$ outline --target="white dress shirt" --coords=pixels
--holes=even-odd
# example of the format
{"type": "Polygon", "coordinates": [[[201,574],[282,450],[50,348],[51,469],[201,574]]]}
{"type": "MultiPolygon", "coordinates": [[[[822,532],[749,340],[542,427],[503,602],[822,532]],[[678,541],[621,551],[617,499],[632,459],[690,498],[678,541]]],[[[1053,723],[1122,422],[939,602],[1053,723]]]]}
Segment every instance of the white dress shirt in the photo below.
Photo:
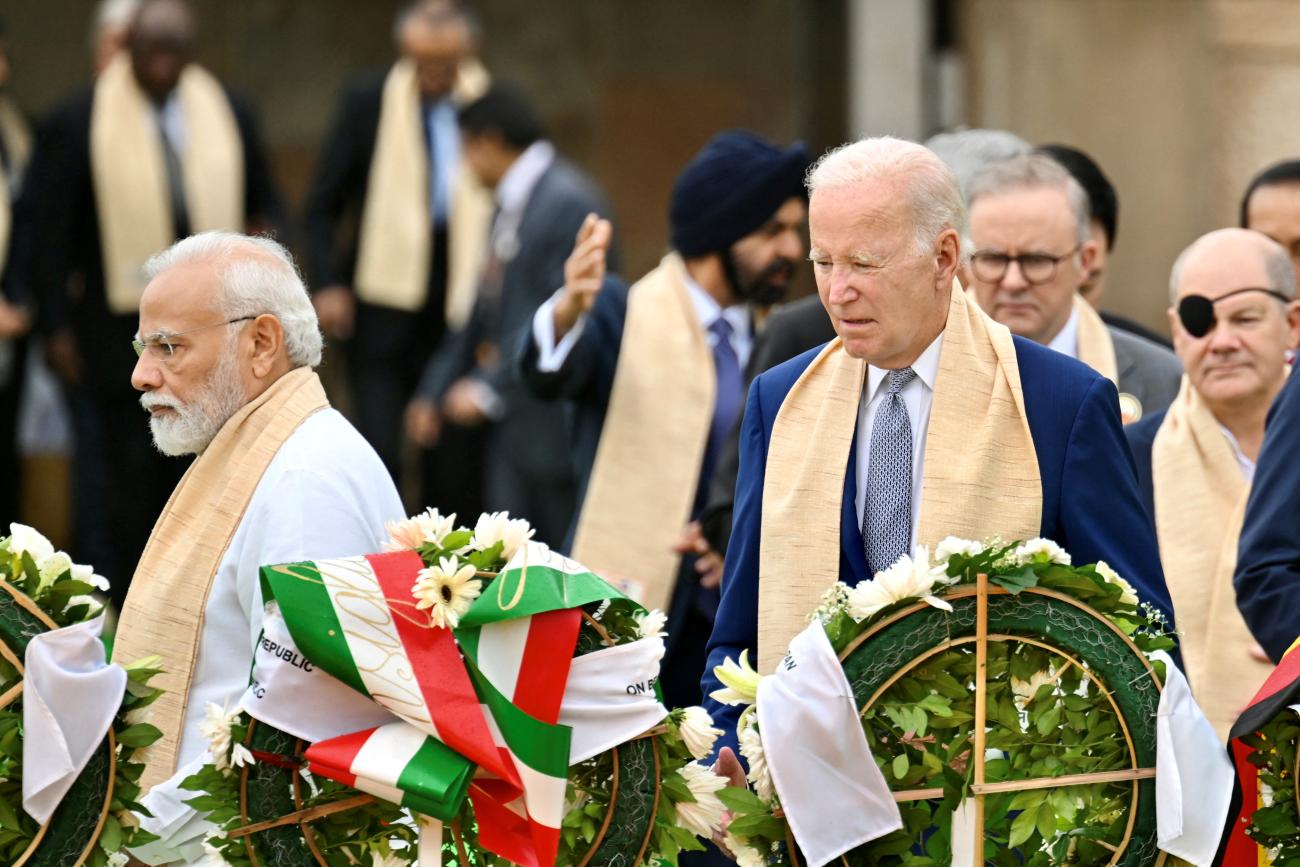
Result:
{"type": "Polygon", "coordinates": [[[1048,344],[1048,348],[1062,353],[1072,358],[1078,359],[1078,335],[1079,315],[1078,310],[1072,308],[1071,314],[1067,321],[1060,331],[1048,344]]]}
{"type": "MultiPolygon", "coordinates": [[[[752,316],[747,305],[738,303],[722,309],[715,299],[687,274],[685,283],[700,325],[705,330],[711,350],[716,344],[717,338],[710,329],[719,316],[731,325],[730,343],[744,372],[753,346],[752,316]]],[[[533,336],[538,352],[537,368],[542,372],[554,372],[559,370],[576,343],[587,317],[586,313],[582,314],[574,325],[557,344],[554,334],[554,308],[564,290],[561,288],[539,308],[533,319],[533,336]]]]}
{"type": "Polygon", "coordinates": [[[425,120],[433,174],[430,192],[431,198],[431,212],[436,224],[444,224],[450,219],[452,181],[460,159],[460,138],[455,106],[450,97],[446,97],[425,108],[425,120]]]}
{"type": "Polygon", "coordinates": [[[1226,426],[1218,425],[1221,431],[1227,440],[1232,450],[1239,469],[1247,483],[1252,483],[1256,465],[1255,461],[1248,457],[1241,448],[1237,439],[1226,426]]]}
{"type": "Polygon", "coordinates": [[[248,684],[255,646],[260,633],[263,606],[258,571],[264,565],[359,555],[379,551],[387,535],[384,522],[403,519],[405,513],[391,478],[372,448],[340,413],[328,408],[309,417],[288,438],[271,461],[256,488],[220,564],[206,604],[195,669],[177,756],[178,773],[141,799],[156,818],[141,820],[144,826],[164,839],[137,851],[137,856],[149,863],[196,862],[203,857],[202,842],[209,825],[182,801],[195,795],[179,789],[178,783],[208,761],[206,740],[199,730],[209,703],[232,711],[248,684]]]}
{"type": "MultiPolygon", "coordinates": [[[[911,366],[917,375],[899,393],[904,403],[912,431],[913,466],[912,479],[911,546],[915,548],[923,482],[924,447],[933,398],[933,391],[939,368],[943,335],[942,331],[911,366]]],[[[870,454],[871,435],[876,412],[887,391],[886,384],[889,370],[869,365],[863,398],[860,402],[856,436],[856,519],[860,529],[865,506],[870,454]]]]}

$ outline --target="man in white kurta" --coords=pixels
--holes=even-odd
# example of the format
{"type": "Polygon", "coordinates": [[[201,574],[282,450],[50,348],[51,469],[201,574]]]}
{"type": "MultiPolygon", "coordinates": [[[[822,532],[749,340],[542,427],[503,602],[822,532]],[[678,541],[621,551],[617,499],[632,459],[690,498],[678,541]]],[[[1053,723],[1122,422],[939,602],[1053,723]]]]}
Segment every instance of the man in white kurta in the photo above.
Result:
{"type": "Polygon", "coordinates": [[[343,417],[329,406],[312,367],[319,362],[321,341],[311,303],[286,251],[274,242],[226,233],[209,233],[181,241],[151,263],[151,281],[142,301],[134,384],[142,393],[157,448],[169,454],[198,456],[158,522],[137,572],[120,621],[115,658],[126,661],[151,653],[162,654],[164,698],[157,703],[153,721],[165,735],[150,751],[143,802],[155,816],[142,824],[164,839],[133,853],[152,864],[202,858],[206,823],[182,801],[194,795],[178,788],[179,782],[208,761],[207,741],[200,729],[210,706],[232,712],[245,689],[261,624],[260,566],[270,564],[355,555],[378,550],[385,536],[384,523],[403,516],[395,487],[375,452],[343,417]]]}

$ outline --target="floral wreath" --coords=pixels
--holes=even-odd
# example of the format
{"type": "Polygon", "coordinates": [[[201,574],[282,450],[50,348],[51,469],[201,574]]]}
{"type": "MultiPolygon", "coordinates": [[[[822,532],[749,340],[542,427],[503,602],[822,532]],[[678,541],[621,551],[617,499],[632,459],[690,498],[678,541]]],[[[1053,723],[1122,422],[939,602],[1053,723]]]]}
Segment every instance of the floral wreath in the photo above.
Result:
{"type": "MultiPolygon", "coordinates": [[[[261,724],[244,711],[227,712],[213,705],[204,725],[212,761],[181,785],[200,794],[186,802],[203,811],[218,830],[203,843],[212,863],[236,865],[357,864],[391,867],[421,862],[420,810],[367,795],[300,762],[287,769],[266,764],[267,753],[302,757],[304,744],[261,724]],[[266,792],[270,808],[249,809],[258,792],[266,792]]],[[[675,862],[680,851],[704,849],[699,837],[709,838],[717,831],[725,810],[717,794],[726,782],[701,764],[721,732],[701,707],[672,710],[641,736],[569,766],[555,865],[589,865],[675,862]]],[[[405,521],[390,523],[386,553],[415,551],[423,564],[410,588],[411,608],[433,628],[457,629],[514,557],[532,542],[533,528],[503,512],[481,515],[472,528],[456,526],[455,517],[430,509],[405,521]]],[[[657,610],[646,611],[614,590],[610,598],[584,605],[574,657],[663,635],[665,616],[657,610]]],[[[450,861],[464,865],[502,865],[513,863],[487,850],[479,837],[481,820],[467,799],[438,833],[438,847],[450,861]]]]}
{"type": "Polygon", "coordinates": [[[102,605],[90,594],[108,589],[108,582],[89,566],[76,564],[39,532],[23,524],[10,524],[10,536],[0,538],[0,828],[0,862],[14,864],[27,862],[118,867],[128,862],[123,850],[157,839],[137,826],[132,811],[140,811],[138,781],[145,767],[135,754],[161,737],[161,732],[148,722],[148,708],[163,692],[148,683],[160,670],[155,656],[123,666],[127,674],[126,691],[112,725],[47,822],[41,825],[23,810],[23,661],[28,643],[39,634],[88,622],[102,613],[102,605]]]}
{"type": "MultiPolygon", "coordinates": [[[[1154,699],[1165,676],[1163,662],[1151,655],[1174,647],[1163,613],[1139,600],[1133,587],[1104,562],[1074,567],[1067,552],[1050,540],[977,542],[949,537],[937,546],[933,562],[924,547],[854,588],[839,582],[828,590],[809,621],[821,624],[851,683],[873,758],[899,803],[903,828],[847,852],[844,865],[941,864],[952,860],[954,815],[972,793],[972,770],[980,764],[983,777],[1006,791],[981,803],[985,858],[998,863],[1114,863],[1117,842],[1136,841],[1120,864],[1147,864],[1154,855],[1154,782],[1129,773],[1124,782],[1012,791],[1013,780],[1133,767],[1125,762],[1134,745],[1154,760],[1154,699]],[[987,641],[987,739],[982,762],[975,754],[979,739],[964,730],[975,720],[975,652],[970,644],[943,640],[957,631],[956,619],[974,613],[972,584],[980,595],[1001,594],[1003,612],[1042,610],[1043,614],[1021,616],[1000,642],[987,641]],[[1075,660],[1031,636],[1049,633],[1058,641],[1073,629],[1081,646],[1095,633],[1107,639],[1112,653],[1138,672],[1132,683],[1105,685],[1081,652],[1075,660]],[[1141,707],[1152,733],[1129,735],[1114,700],[1135,686],[1143,690],[1141,707]],[[1124,793],[1131,784],[1134,794],[1143,785],[1143,814],[1135,829],[1124,793]],[[917,615],[929,619],[931,644],[907,638],[917,615]],[[869,681],[883,685],[865,701],[860,686],[869,681]],[[1089,616],[1062,623],[1061,611],[1089,616]],[[918,652],[942,645],[918,663],[918,652]],[[908,793],[927,792],[928,798],[908,799],[908,793]],[[1097,618],[1109,623],[1110,629],[1095,629],[1097,618]],[[893,657],[893,661],[867,661],[872,657],[893,657]]],[[[711,695],[720,702],[744,707],[736,730],[750,788],[725,788],[719,795],[732,814],[724,839],[742,867],[802,864],[775,785],[756,709],[761,678],[744,654],[714,669],[724,687],[711,695]]]]}

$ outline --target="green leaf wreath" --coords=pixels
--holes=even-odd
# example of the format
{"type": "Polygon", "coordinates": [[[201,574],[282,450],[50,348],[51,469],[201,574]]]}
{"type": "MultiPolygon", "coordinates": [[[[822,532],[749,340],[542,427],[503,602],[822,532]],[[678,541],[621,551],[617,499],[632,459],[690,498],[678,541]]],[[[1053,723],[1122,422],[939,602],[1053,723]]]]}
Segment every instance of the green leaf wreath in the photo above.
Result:
{"type": "MultiPolygon", "coordinates": [[[[861,637],[919,601],[945,612],[954,610],[944,597],[986,575],[992,585],[1014,595],[1035,587],[1076,599],[1111,621],[1145,656],[1174,647],[1162,613],[1138,599],[1131,585],[1105,563],[1073,567],[1067,552],[1049,540],[981,543],[949,537],[937,547],[933,563],[924,548],[854,588],[836,583],[810,618],[822,622],[833,649],[843,659],[861,637]]],[[[871,753],[892,790],[941,790],[942,797],[899,804],[905,827],[845,855],[847,865],[940,865],[951,859],[953,813],[970,792],[975,659],[971,646],[956,644],[907,669],[861,716],[871,753]]],[[[1091,773],[1128,767],[1126,747],[1113,707],[1086,665],[1063,662],[1064,657],[1030,641],[988,641],[985,779],[990,782],[1091,773]]],[[[1125,833],[1130,784],[1094,783],[1066,788],[1019,791],[985,798],[986,860],[997,865],[1098,864],[1113,858],[1113,841],[1125,833]]],[[[791,839],[768,768],[754,706],[760,677],[743,656],[715,669],[725,688],[713,694],[719,701],[746,706],[737,727],[752,789],[725,788],[719,795],[733,816],[726,838],[741,867],[792,864],[791,839]]],[[[1151,659],[1152,669],[1163,683],[1163,663],[1151,659]]]]}
{"type": "MultiPolygon", "coordinates": [[[[721,733],[701,707],[672,710],[659,725],[629,743],[570,766],[557,865],[636,864],[660,860],[675,864],[679,852],[704,848],[699,838],[714,834],[725,810],[716,793],[726,782],[699,763],[721,733]]],[[[245,775],[257,775],[260,766],[249,750],[257,724],[246,714],[211,707],[205,728],[213,761],[181,784],[198,795],[186,802],[203,812],[220,831],[206,839],[205,849],[216,862],[245,867],[268,862],[267,847],[285,845],[295,860],[275,863],[400,867],[417,861],[417,819],[406,809],[377,799],[334,813],[328,807],[356,799],[358,791],[297,767],[298,791],[296,800],[286,789],[276,794],[285,812],[322,808],[323,817],[312,819],[304,830],[296,824],[253,835],[245,833],[248,822],[241,791],[245,775]],[[300,840],[308,834],[318,860],[305,860],[300,840]]],[[[455,526],[455,518],[431,510],[389,526],[388,550],[416,550],[427,567],[413,591],[422,608],[453,626],[533,532],[527,522],[501,513],[481,515],[474,528],[455,526]]],[[[586,605],[575,656],[661,634],[666,619],[660,611],[643,611],[626,599],[586,605]]],[[[493,867],[510,863],[479,849],[472,806],[467,799],[458,818],[443,826],[443,862],[493,867]]]]}
{"type": "Polygon", "coordinates": [[[55,852],[67,860],[59,863],[83,863],[98,867],[126,864],[124,849],[157,839],[137,826],[134,814],[145,811],[137,802],[144,765],[136,754],[162,736],[160,731],[148,722],[148,708],[163,692],[148,683],[159,672],[157,656],[124,665],[128,676],[126,694],[112,726],[113,761],[98,751],[51,818],[49,831],[40,839],[41,827],[22,810],[23,752],[23,715],[20,692],[23,675],[9,657],[22,659],[28,641],[43,631],[83,623],[100,614],[103,606],[90,594],[108,589],[108,583],[90,567],[76,564],[33,528],[12,523],[9,536],[0,538],[0,580],[5,586],[0,595],[0,643],[9,650],[0,656],[0,726],[0,862],[13,863],[38,844],[43,858],[55,852]],[[94,830],[101,813],[103,822],[94,830]],[[106,771],[112,765],[111,780],[106,771]]]}
{"type": "Polygon", "coordinates": [[[1300,815],[1297,811],[1297,743],[1300,739],[1300,717],[1292,707],[1285,707],[1258,731],[1239,740],[1254,750],[1247,760],[1258,769],[1258,780],[1264,796],[1264,805],[1254,811],[1245,833],[1253,840],[1269,851],[1270,862],[1275,867],[1300,867],[1300,815]]]}

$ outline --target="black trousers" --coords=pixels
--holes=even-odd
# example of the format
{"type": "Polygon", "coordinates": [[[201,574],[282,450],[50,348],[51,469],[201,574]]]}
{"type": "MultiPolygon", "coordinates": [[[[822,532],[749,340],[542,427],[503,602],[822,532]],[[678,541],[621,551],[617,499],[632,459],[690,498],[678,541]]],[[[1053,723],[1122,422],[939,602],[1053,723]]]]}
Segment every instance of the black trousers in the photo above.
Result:
{"type": "Polygon", "coordinates": [[[514,461],[499,447],[490,450],[486,476],[485,504],[488,511],[508,511],[512,518],[526,518],[535,530],[534,539],[557,549],[562,546],[576,507],[576,484],[571,475],[556,475],[553,471],[544,475],[529,471],[514,461]]]}
{"type": "Polygon", "coordinates": [[[9,524],[21,520],[20,510],[22,485],[22,465],[18,449],[17,436],[19,409],[21,400],[27,350],[27,342],[23,340],[10,341],[8,347],[0,350],[11,352],[7,373],[0,373],[0,535],[8,535],[9,524]]]}

